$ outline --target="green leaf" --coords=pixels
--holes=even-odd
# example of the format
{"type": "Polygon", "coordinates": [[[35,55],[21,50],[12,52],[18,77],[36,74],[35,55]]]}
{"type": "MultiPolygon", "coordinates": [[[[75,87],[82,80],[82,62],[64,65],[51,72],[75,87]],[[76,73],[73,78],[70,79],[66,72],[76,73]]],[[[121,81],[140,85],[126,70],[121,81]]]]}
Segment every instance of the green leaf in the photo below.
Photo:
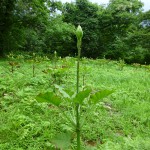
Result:
{"type": "Polygon", "coordinates": [[[64,98],[69,98],[70,99],[71,98],[69,94],[67,92],[66,94],[66,90],[65,92],[62,87],[56,84],[54,85],[56,89],[58,89],[61,94],[62,94],[64,98]]]}
{"type": "Polygon", "coordinates": [[[50,103],[56,106],[59,106],[61,102],[61,98],[53,94],[53,92],[47,92],[43,94],[39,94],[36,98],[37,101],[42,103],[45,102],[50,103]]]}
{"type": "Polygon", "coordinates": [[[65,150],[70,146],[71,142],[71,134],[69,133],[59,133],[61,134],[57,134],[54,138],[53,140],[52,138],[52,142],[57,148],[61,148],[59,149],[65,150]]]}
{"type": "Polygon", "coordinates": [[[97,103],[102,99],[108,96],[113,93],[113,91],[107,90],[101,90],[103,91],[99,91],[95,93],[90,96],[89,102],[92,103],[96,104],[97,103]]]}
{"type": "Polygon", "coordinates": [[[81,91],[77,94],[76,95],[74,99],[73,98],[73,102],[81,104],[83,104],[84,99],[86,98],[90,95],[91,89],[85,89],[87,90],[81,91]]]}

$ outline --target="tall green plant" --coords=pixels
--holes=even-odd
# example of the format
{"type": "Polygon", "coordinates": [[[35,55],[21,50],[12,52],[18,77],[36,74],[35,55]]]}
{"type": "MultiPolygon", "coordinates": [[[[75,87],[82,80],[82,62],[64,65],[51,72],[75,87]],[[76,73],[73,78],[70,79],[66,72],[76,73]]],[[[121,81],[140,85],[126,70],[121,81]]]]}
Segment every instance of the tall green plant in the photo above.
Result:
{"type": "MultiPolygon", "coordinates": [[[[106,97],[112,93],[114,91],[106,90],[97,91],[90,89],[92,88],[84,88],[84,90],[79,91],[79,75],[80,63],[81,45],[83,34],[83,32],[81,26],[79,25],[76,31],[77,41],[78,54],[77,65],[77,75],[76,86],[76,90],[75,94],[69,94],[72,92],[67,92],[61,87],[57,85],[55,85],[55,88],[59,91],[59,95],[55,90],[55,94],[54,92],[48,92],[40,94],[36,97],[36,100],[39,102],[45,102],[50,103],[57,107],[64,116],[68,121],[71,125],[76,133],[77,137],[77,150],[80,150],[81,148],[81,128],[84,122],[80,126],[80,119],[82,106],[89,106],[87,107],[88,109],[90,105],[90,111],[92,107],[102,99],[106,97]],[[72,109],[72,112],[69,112],[69,115],[66,114],[62,108],[64,108],[60,106],[63,105],[62,101],[65,101],[65,104],[70,104],[72,109]]],[[[58,149],[58,144],[60,149],[66,149],[66,145],[63,143],[67,141],[63,141],[62,143],[63,138],[62,137],[61,139],[62,135],[60,135],[60,139],[57,135],[57,139],[54,140],[58,149]]],[[[84,118],[81,120],[85,120],[85,118],[84,118]]],[[[69,138],[67,138],[67,140],[68,142],[69,138]]],[[[68,107],[70,108],[71,107],[67,106],[68,107]]]]}
{"type": "Polygon", "coordinates": [[[8,64],[9,64],[11,68],[10,71],[12,73],[14,73],[15,69],[20,67],[19,64],[19,62],[15,60],[18,60],[14,57],[16,57],[13,53],[9,53],[9,55],[7,55],[7,56],[9,60],[8,64]]]}
{"type": "MultiPolygon", "coordinates": [[[[79,25],[76,31],[77,43],[78,54],[77,67],[77,87],[76,91],[78,95],[79,92],[79,72],[80,62],[81,48],[83,33],[81,26],[79,25]]],[[[80,106],[78,102],[76,105],[76,126],[77,140],[77,150],[80,150],[80,144],[81,146],[80,141],[80,117],[79,110],[80,106]]]]}

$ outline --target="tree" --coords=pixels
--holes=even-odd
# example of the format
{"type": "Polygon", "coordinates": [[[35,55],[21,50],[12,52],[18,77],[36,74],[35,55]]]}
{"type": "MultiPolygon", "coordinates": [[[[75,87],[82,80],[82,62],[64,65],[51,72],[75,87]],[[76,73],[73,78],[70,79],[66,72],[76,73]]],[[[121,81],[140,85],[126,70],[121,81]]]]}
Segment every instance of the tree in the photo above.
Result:
{"type": "Polygon", "coordinates": [[[74,34],[75,28],[72,24],[68,24],[62,21],[62,17],[58,15],[54,18],[51,18],[50,22],[49,20],[49,25],[45,33],[45,39],[46,49],[43,51],[46,53],[48,53],[51,54],[55,52],[53,51],[57,51],[57,54],[63,57],[69,55],[74,56],[75,50],[74,52],[74,47],[71,46],[74,45],[75,45],[74,34]]]}
{"type": "Polygon", "coordinates": [[[130,25],[135,23],[137,14],[140,12],[141,12],[142,4],[140,1],[136,0],[110,0],[109,4],[108,5],[105,10],[99,17],[99,19],[100,29],[102,33],[104,38],[102,39],[103,41],[103,43],[108,43],[104,46],[106,58],[107,56],[113,59],[115,55],[115,59],[121,57],[122,57],[123,54],[119,53],[116,53],[118,50],[119,46],[115,45],[118,43],[119,45],[121,39],[126,36],[128,32],[128,27],[129,29],[130,25]],[[115,51],[116,48],[116,52],[115,51]],[[112,54],[114,55],[111,55],[112,54]]]}
{"type": "Polygon", "coordinates": [[[83,46],[82,56],[94,58],[98,57],[101,53],[100,49],[101,49],[100,37],[99,34],[100,34],[98,28],[99,28],[98,19],[98,11],[99,11],[104,8],[102,7],[92,3],[87,0],[76,0],[76,2],[71,4],[67,3],[64,6],[62,13],[64,17],[63,20],[68,23],[71,23],[76,26],[80,24],[82,27],[84,31],[83,46]]]}
{"type": "Polygon", "coordinates": [[[139,13],[141,14],[137,15],[137,20],[135,25],[130,26],[130,30],[129,28],[128,33],[126,40],[127,38],[126,42],[131,50],[127,52],[126,60],[131,63],[136,62],[146,64],[144,63],[150,64],[150,45],[149,41],[150,37],[150,26],[146,26],[144,27],[140,25],[143,20],[150,20],[150,11],[146,11],[148,12],[139,13]]]}
{"type": "Polygon", "coordinates": [[[0,3],[0,38],[1,36],[0,41],[0,55],[1,57],[4,53],[4,52],[6,45],[5,47],[5,42],[6,38],[8,40],[7,38],[9,38],[9,35],[12,33],[10,33],[13,22],[13,12],[15,5],[16,0],[1,0],[0,3]]]}
{"type": "Polygon", "coordinates": [[[38,50],[39,49],[43,46],[44,35],[43,33],[45,32],[48,21],[49,14],[50,12],[48,8],[51,3],[47,0],[43,1],[44,0],[8,0],[4,0],[0,1],[0,36],[2,37],[0,40],[0,55],[3,55],[5,52],[20,49],[27,50],[25,49],[32,50],[33,48],[38,50]]]}
{"type": "Polygon", "coordinates": [[[20,29],[21,27],[24,32],[23,36],[24,38],[24,43],[20,43],[21,47],[17,47],[20,49],[28,51],[37,51],[37,52],[43,48],[44,48],[44,34],[47,28],[49,15],[50,11],[48,9],[48,3],[46,0],[45,1],[39,0],[18,0],[15,6],[15,11],[14,9],[15,15],[15,17],[19,20],[20,24],[20,29]],[[47,2],[47,6],[46,3],[46,1],[47,2]]]}

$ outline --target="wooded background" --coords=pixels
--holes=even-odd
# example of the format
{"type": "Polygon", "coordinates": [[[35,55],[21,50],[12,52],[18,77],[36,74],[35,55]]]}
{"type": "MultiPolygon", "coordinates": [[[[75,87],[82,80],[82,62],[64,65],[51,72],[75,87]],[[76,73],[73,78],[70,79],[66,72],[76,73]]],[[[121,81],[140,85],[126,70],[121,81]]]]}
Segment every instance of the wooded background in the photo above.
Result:
{"type": "Polygon", "coordinates": [[[87,0],[77,0],[73,3],[66,3],[56,2],[53,0],[0,0],[0,55],[3,56],[11,51],[15,52],[20,51],[52,54],[57,50],[58,55],[62,57],[69,56],[75,56],[77,52],[76,43],[75,30],[78,24],[82,26],[84,33],[82,48],[82,57],[94,58],[123,59],[128,63],[135,63],[150,64],[150,23],[150,10],[146,12],[142,11],[143,4],[138,0],[110,0],[109,4],[105,8],[105,6],[92,3],[87,0]],[[147,24],[143,23],[147,22],[147,24]]]}

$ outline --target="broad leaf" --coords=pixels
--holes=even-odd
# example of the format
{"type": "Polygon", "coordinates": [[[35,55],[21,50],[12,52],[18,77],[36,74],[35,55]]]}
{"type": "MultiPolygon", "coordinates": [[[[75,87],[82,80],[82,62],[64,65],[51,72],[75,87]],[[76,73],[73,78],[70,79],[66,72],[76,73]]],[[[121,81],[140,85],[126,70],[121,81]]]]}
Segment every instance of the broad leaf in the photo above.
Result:
{"type": "Polygon", "coordinates": [[[85,89],[87,90],[81,91],[77,94],[76,95],[74,99],[72,100],[76,103],[83,104],[84,99],[88,97],[90,95],[91,91],[91,89],[85,89]]]}
{"type": "Polygon", "coordinates": [[[54,92],[47,92],[43,94],[39,94],[36,98],[37,101],[42,103],[43,102],[51,103],[52,104],[56,106],[59,106],[61,102],[61,98],[60,98],[57,96],[52,93],[54,92]]]}
{"type": "Polygon", "coordinates": [[[56,89],[58,89],[61,94],[62,94],[64,98],[69,98],[70,100],[70,96],[67,92],[66,94],[66,90],[65,92],[62,87],[56,84],[54,85],[56,89]]]}
{"type": "Polygon", "coordinates": [[[95,93],[90,96],[89,103],[94,103],[95,104],[99,102],[99,100],[103,99],[104,98],[113,93],[113,91],[107,90],[101,90],[103,91],[99,91],[95,93]]]}

